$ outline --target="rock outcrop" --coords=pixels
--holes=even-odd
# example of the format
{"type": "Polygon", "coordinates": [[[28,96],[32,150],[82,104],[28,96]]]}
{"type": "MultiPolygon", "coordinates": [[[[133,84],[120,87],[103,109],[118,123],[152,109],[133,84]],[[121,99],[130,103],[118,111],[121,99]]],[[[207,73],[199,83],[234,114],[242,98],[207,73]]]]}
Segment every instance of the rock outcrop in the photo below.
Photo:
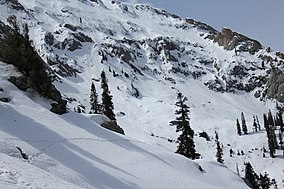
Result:
{"type": "Polygon", "coordinates": [[[272,68],[271,74],[269,79],[267,83],[267,97],[270,98],[276,99],[278,101],[283,103],[284,101],[284,73],[280,70],[277,68],[272,68]]]}
{"type": "Polygon", "coordinates": [[[217,42],[219,45],[224,47],[224,49],[228,50],[232,50],[238,47],[237,51],[251,52],[249,53],[253,54],[263,47],[262,46],[258,41],[249,38],[243,35],[233,31],[227,28],[222,28],[222,31],[215,37],[214,42],[217,42]]]}
{"type": "Polygon", "coordinates": [[[125,135],[124,130],[115,122],[117,121],[106,121],[101,124],[102,127],[115,132],[125,135]]]}

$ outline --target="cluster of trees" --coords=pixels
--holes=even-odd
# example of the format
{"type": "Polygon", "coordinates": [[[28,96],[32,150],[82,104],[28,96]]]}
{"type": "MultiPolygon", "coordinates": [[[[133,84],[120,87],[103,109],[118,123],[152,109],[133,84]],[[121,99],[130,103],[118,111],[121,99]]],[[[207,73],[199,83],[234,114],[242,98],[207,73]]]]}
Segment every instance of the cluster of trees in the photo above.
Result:
{"type": "Polygon", "coordinates": [[[284,154],[283,139],[284,125],[281,113],[277,113],[277,115],[273,118],[271,111],[269,110],[268,114],[266,115],[265,113],[263,116],[264,121],[264,125],[266,132],[267,135],[269,152],[271,157],[275,157],[276,149],[283,150],[283,156],[284,154]],[[278,136],[279,142],[278,142],[276,134],[277,130],[278,132],[278,136]]]}
{"type": "Polygon", "coordinates": [[[267,175],[266,171],[264,175],[261,175],[263,174],[257,175],[255,172],[252,166],[249,162],[246,162],[245,165],[245,178],[244,178],[246,183],[253,189],[269,189],[272,185],[274,188],[278,188],[277,184],[275,179],[270,179],[268,173],[267,175]]]}
{"type": "MultiPolygon", "coordinates": [[[[241,126],[238,118],[236,122],[237,132],[239,136],[240,134],[240,137],[243,133],[244,135],[248,134],[248,128],[247,126],[245,117],[243,112],[241,112],[241,126]]],[[[257,132],[261,130],[261,129],[258,118],[257,116],[253,116],[253,128],[252,128],[254,132],[257,132]]]]}
{"type": "Polygon", "coordinates": [[[52,77],[45,62],[41,58],[37,53],[35,49],[32,44],[32,42],[29,37],[29,29],[27,23],[20,27],[17,22],[16,16],[13,15],[9,17],[8,16],[7,21],[11,27],[4,30],[4,34],[0,40],[0,60],[8,64],[14,65],[23,75],[17,78],[12,76],[9,80],[14,84],[21,90],[27,90],[28,88],[32,88],[44,97],[51,99],[59,103],[64,104],[59,91],[55,87],[52,83],[52,77]]]}
{"type": "Polygon", "coordinates": [[[110,120],[116,121],[116,117],[113,111],[114,110],[114,106],[112,100],[112,96],[109,89],[108,85],[108,81],[106,75],[104,71],[102,71],[101,74],[101,85],[102,93],[101,95],[102,99],[102,103],[99,103],[99,101],[98,97],[94,83],[91,84],[90,104],[90,114],[103,114],[107,116],[110,120]]]}

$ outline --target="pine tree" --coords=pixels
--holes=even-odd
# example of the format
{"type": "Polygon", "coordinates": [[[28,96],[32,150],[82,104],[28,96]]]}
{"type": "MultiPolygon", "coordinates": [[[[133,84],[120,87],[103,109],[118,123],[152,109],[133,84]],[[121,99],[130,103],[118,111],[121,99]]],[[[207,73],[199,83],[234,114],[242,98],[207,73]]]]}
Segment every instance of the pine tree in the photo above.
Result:
{"type": "Polygon", "coordinates": [[[245,179],[248,184],[254,189],[259,189],[260,187],[259,183],[259,179],[258,175],[254,172],[253,168],[249,162],[248,162],[246,163],[245,164],[245,179]]]}
{"type": "Polygon", "coordinates": [[[93,114],[98,114],[102,113],[101,110],[101,106],[98,101],[98,97],[94,83],[92,81],[91,87],[90,102],[90,112],[88,113],[93,114]]]}
{"type": "Polygon", "coordinates": [[[261,127],[259,121],[258,116],[256,116],[256,122],[258,126],[258,130],[261,131],[261,127]]]}
{"type": "Polygon", "coordinates": [[[241,128],[240,125],[238,118],[236,122],[237,132],[240,137],[242,134],[241,128]]]}
{"type": "Polygon", "coordinates": [[[244,115],[243,111],[242,113],[241,111],[241,115],[242,129],[244,134],[248,134],[248,132],[246,122],[244,115]]]}
{"type": "Polygon", "coordinates": [[[224,161],[222,157],[223,157],[223,151],[220,145],[218,133],[215,131],[215,138],[217,153],[216,151],[217,162],[222,163],[222,165],[224,161]]]}
{"type": "Polygon", "coordinates": [[[271,110],[269,110],[267,118],[268,123],[269,127],[270,125],[274,127],[275,125],[274,120],[272,115],[271,110]]]}
{"type": "Polygon", "coordinates": [[[258,132],[258,127],[255,116],[253,116],[253,127],[255,132],[258,132]]]}
{"type": "Polygon", "coordinates": [[[106,77],[106,75],[104,71],[102,71],[101,76],[101,87],[103,91],[102,93],[102,97],[103,113],[105,115],[111,120],[117,121],[115,115],[113,111],[114,110],[114,106],[112,102],[112,95],[110,93],[108,86],[108,81],[106,77]]]}
{"type": "Polygon", "coordinates": [[[266,115],[267,114],[263,114],[264,126],[264,127],[266,130],[267,133],[268,131],[268,119],[266,115]]]}
{"type": "Polygon", "coordinates": [[[275,156],[275,154],[277,146],[278,146],[276,137],[275,132],[272,125],[269,125],[267,131],[268,144],[270,155],[273,159],[275,156]]]}
{"type": "Polygon", "coordinates": [[[194,132],[191,128],[189,122],[190,119],[188,115],[190,111],[188,106],[186,104],[187,98],[185,97],[180,93],[178,93],[177,97],[177,101],[175,104],[177,108],[178,109],[174,112],[177,116],[176,120],[172,121],[171,120],[171,125],[175,125],[176,127],[176,132],[181,132],[181,135],[178,137],[177,142],[178,140],[178,145],[176,153],[180,154],[186,157],[194,160],[195,159],[199,159],[200,155],[196,152],[195,147],[194,140],[194,132]]]}
{"type": "Polygon", "coordinates": [[[267,173],[266,174],[266,171],[264,175],[260,174],[260,177],[259,177],[261,189],[269,189],[272,183],[271,182],[269,177],[267,173]]]}

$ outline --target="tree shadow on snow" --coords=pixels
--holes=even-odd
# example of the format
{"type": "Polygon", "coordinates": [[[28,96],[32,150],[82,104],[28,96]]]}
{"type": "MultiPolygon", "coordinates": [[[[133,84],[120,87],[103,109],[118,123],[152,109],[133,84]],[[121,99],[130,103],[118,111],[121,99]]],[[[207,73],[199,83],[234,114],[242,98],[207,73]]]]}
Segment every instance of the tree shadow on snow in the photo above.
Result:
{"type": "MultiPolygon", "coordinates": [[[[53,147],[43,152],[45,154],[51,157],[59,162],[65,166],[76,172],[82,176],[84,180],[92,186],[103,188],[107,187],[110,188],[138,188],[134,183],[125,183],[104,171],[96,167],[90,162],[85,159],[81,156],[74,152],[75,151],[94,160],[95,161],[116,170],[120,171],[125,174],[130,175],[130,174],[110,164],[88,152],[69,142],[62,136],[55,132],[49,129],[45,126],[19,113],[10,107],[6,107],[1,113],[1,117],[6,119],[0,119],[0,130],[19,138],[38,150],[39,152],[46,148],[46,143],[35,141],[43,141],[43,140],[55,142],[53,147]]],[[[67,179],[67,181],[72,182],[72,179],[67,179]]]]}
{"type": "Polygon", "coordinates": [[[100,126],[94,122],[90,119],[80,114],[72,112],[68,113],[61,117],[71,124],[75,125],[96,136],[110,142],[123,148],[127,150],[130,150],[140,152],[141,154],[148,155],[168,165],[168,166],[172,166],[170,164],[162,159],[158,156],[145,150],[142,148],[134,144],[127,138],[122,135],[113,132],[105,129],[100,126]]]}

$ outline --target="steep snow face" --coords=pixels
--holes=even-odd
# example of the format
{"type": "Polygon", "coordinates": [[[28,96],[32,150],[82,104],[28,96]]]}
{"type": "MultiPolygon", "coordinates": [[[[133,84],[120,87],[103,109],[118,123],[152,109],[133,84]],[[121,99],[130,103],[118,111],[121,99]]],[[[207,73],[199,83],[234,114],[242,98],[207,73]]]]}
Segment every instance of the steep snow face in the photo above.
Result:
{"type": "Polygon", "coordinates": [[[226,167],[210,160],[192,161],[168,150],[164,150],[160,146],[165,141],[158,141],[154,144],[146,143],[136,138],[115,134],[102,128],[98,125],[104,117],[97,115],[87,115],[71,112],[61,116],[51,113],[48,109],[48,102],[40,98],[32,92],[22,92],[6,80],[5,75],[16,75],[13,67],[1,63],[0,85],[5,94],[14,98],[8,103],[0,103],[0,112],[1,116],[0,123],[1,127],[0,136],[1,145],[0,150],[1,155],[0,176],[0,187],[9,189],[22,188],[116,188],[124,189],[129,188],[185,188],[189,186],[196,188],[240,188],[248,188],[240,178],[226,167]],[[28,156],[29,160],[23,160],[16,147],[23,149],[28,156]],[[199,166],[203,168],[203,172],[199,171],[199,166]]]}
{"type": "MultiPolygon", "coordinates": [[[[75,187],[99,188],[184,188],[188,185],[199,186],[194,188],[246,188],[239,178],[224,167],[211,162],[215,160],[214,131],[218,132],[223,145],[225,165],[235,172],[237,164],[241,176],[245,175],[243,162],[250,161],[257,173],[268,172],[271,177],[277,179],[280,188],[283,175],[283,160],[280,156],[275,159],[263,158],[261,149],[268,144],[264,131],[239,137],[236,132],[235,120],[244,112],[250,131],[253,115],[258,115],[261,121],[262,114],[275,107],[274,103],[269,101],[261,102],[253,96],[264,98],[262,94],[269,72],[270,63],[277,65],[281,61],[275,60],[275,53],[262,50],[255,53],[227,51],[210,40],[212,33],[207,29],[161,10],[145,5],[135,5],[106,0],[88,1],[55,1],[19,0],[19,8],[15,9],[5,1],[0,2],[0,15],[3,23],[10,14],[16,15],[20,23],[26,22],[30,27],[30,35],[38,52],[57,74],[56,86],[68,101],[69,113],[60,117],[48,112],[49,104],[30,92],[23,94],[5,81],[3,87],[7,94],[12,97],[12,102],[2,105],[1,128],[3,139],[8,141],[2,152],[14,158],[5,157],[5,161],[20,162],[19,157],[14,149],[14,145],[20,145],[31,154],[40,154],[38,159],[26,165],[40,176],[45,174],[42,170],[47,171],[50,179],[58,179],[66,189],[70,183],[75,187]],[[88,116],[74,113],[72,109],[82,106],[89,112],[89,100],[91,81],[95,84],[100,95],[100,74],[102,70],[106,71],[119,125],[124,129],[127,137],[112,134],[102,129],[88,116]],[[168,141],[175,140],[178,135],[173,127],[169,127],[169,122],[175,118],[175,105],[177,91],[188,97],[188,104],[191,109],[191,126],[195,131],[196,135],[195,139],[197,151],[201,154],[203,159],[194,163],[174,154],[177,144],[168,141]],[[229,157],[229,149],[244,151],[245,155],[229,157]],[[204,130],[210,135],[211,141],[206,141],[197,135],[204,130]],[[201,164],[207,172],[200,174],[197,163],[201,164]],[[14,122],[10,120],[16,120],[18,114],[19,121],[14,122]],[[229,175],[225,179],[222,175],[229,175]]],[[[2,169],[15,173],[15,169],[8,164],[2,169]]],[[[14,177],[5,176],[5,184],[12,181],[14,177]]],[[[30,182],[19,170],[20,177],[30,182]]]]}

